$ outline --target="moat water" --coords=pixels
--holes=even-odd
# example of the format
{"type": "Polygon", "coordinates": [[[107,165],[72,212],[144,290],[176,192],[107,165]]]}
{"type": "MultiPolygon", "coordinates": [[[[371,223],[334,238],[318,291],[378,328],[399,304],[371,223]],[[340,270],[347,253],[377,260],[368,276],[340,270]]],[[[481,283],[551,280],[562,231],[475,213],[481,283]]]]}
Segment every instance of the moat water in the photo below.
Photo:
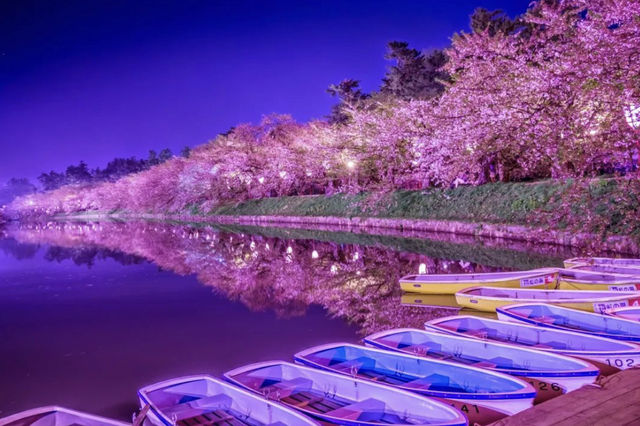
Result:
{"type": "Polygon", "coordinates": [[[430,273],[454,273],[525,269],[560,265],[563,259],[575,254],[566,249],[433,234],[401,234],[373,235],[339,230],[327,231],[228,226],[183,225],[154,222],[46,222],[25,224],[11,223],[0,235],[0,417],[29,408],[54,404],[129,421],[137,406],[136,390],[142,386],[173,377],[203,373],[218,375],[240,365],[272,359],[291,360],[293,353],[311,346],[335,341],[358,342],[366,334],[393,327],[421,327],[426,320],[459,312],[452,297],[403,296],[396,282],[401,276],[421,270],[430,273]]]}

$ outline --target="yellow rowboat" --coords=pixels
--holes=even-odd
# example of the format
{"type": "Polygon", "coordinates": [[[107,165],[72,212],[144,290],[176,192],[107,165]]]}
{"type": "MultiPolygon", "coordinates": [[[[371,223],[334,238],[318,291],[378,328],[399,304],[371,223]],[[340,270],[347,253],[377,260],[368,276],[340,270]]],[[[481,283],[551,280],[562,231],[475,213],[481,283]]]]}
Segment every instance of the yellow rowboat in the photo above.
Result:
{"type": "Polygon", "coordinates": [[[455,295],[451,294],[435,294],[403,293],[401,297],[401,304],[404,306],[439,307],[460,309],[460,307],[456,301],[455,295]]]}
{"type": "Polygon", "coordinates": [[[404,293],[401,297],[401,306],[432,308],[449,308],[453,310],[456,309],[458,315],[469,315],[495,319],[498,316],[494,313],[478,311],[473,309],[464,309],[459,306],[455,299],[455,295],[436,295],[412,293],[404,293]]]}
{"type": "Polygon", "coordinates": [[[404,292],[430,294],[453,294],[466,288],[478,286],[486,286],[516,288],[555,288],[558,274],[554,268],[546,268],[537,270],[510,272],[480,273],[468,274],[444,274],[422,275],[409,275],[400,279],[400,286],[404,292]]]}
{"type": "Polygon", "coordinates": [[[497,308],[518,303],[529,303],[542,302],[590,312],[604,313],[617,308],[640,305],[640,292],[614,292],[608,291],[558,290],[515,289],[491,287],[474,287],[456,293],[456,301],[461,306],[487,312],[495,312],[497,308]]]}
{"type": "Polygon", "coordinates": [[[559,269],[558,289],[563,290],[588,290],[623,291],[640,291],[640,276],[591,271],[576,269],[559,269]]]}
{"type": "Polygon", "coordinates": [[[596,257],[578,257],[574,258],[564,260],[564,265],[566,268],[570,268],[583,265],[600,265],[621,266],[625,267],[630,266],[640,267],[640,259],[634,258],[618,258],[596,257]]]}

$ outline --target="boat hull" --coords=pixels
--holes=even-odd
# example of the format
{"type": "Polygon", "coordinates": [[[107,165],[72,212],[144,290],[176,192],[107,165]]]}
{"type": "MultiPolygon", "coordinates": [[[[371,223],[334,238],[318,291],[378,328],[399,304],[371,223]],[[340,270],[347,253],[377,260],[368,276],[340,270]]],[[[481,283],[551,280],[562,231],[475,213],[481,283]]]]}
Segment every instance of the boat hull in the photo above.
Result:
{"type": "MultiPolygon", "coordinates": [[[[555,287],[558,274],[554,271],[542,271],[538,273],[527,273],[506,278],[501,278],[500,273],[492,274],[463,274],[459,275],[449,274],[442,275],[442,281],[437,281],[437,276],[431,275],[420,276],[412,275],[401,278],[399,282],[402,290],[409,293],[432,294],[453,294],[470,287],[475,287],[481,285],[504,288],[537,288],[542,289],[555,287]],[[452,281],[453,277],[460,277],[460,280],[452,281]],[[485,275],[495,275],[495,278],[485,277],[485,275]],[[425,277],[423,282],[420,277],[425,277]]],[[[510,272],[509,275],[515,275],[510,272]]]]}
{"type": "MultiPolygon", "coordinates": [[[[603,313],[612,310],[624,307],[637,305],[640,301],[640,293],[636,292],[632,292],[621,293],[618,295],[612,292],[610,297],[600,297],[588,298],[580,296],[576,293],[576,300],[556,298],[558,299],[527,298],[527,293],[522,292],[523,294],[516,297],[498,297],[489,295],[475,294],[470,291],[485,289],[482,287],[478,287],[456,293],[456,301],[462,307],[474,309],[486,312],[495,312],[499,308],[510,305],[522,303],[537,303],[542,302],[564,307],[588,312],[603,313]]],[[[494,288],[487,288],[488,291],[494,288]]]]}
{"type": "Polygon", "coordinates": [[[563,262],[566,268],[570,268],[578,266],[589,265],[609,265],[613,266],[634,267],[640,267],[640,259],[628,258],[616,258],[594,257],[579,257],[575,258],[567,259],[563,262]]]}
{"type": "Polygon", "coordinates": [[[225,424],[239,420],[246,421],[250,424],[274,424],[319,425],[315,421],[302,415],[296,411],[259,397],[252,393],[210,376],[203,375],[176,378],[146,386],[138,391],[138,398],[142,412],[145,412],[144,425],[172,426],[178,422],[185,424],[225,424]]]}
{"type": "Polygon", "coordinates": [[[281,361],[271,361],[253,364],[235,369],[224,374],[226,380],[242,388],[278,402],[316,419],[334,424],[355,426],[359,425],[394,424],[429,424],[445,426],[461,426],[469,424],[461,412],[441,402],[409,392],[347,376],[281,361]],[[319,403],[325,408],[318,408],[319,403]]]}
{"type": "Polygon", "coordinates": [[[465,413],[471,423],[487,424],[531,407],[536,394],[535,389],[522,380],[503,374],[441,360],[425,358],[346,343],[338,343],[313,347],[295,354],[294,359],[296,363],[318,369],[378,383],[444,401],[465,413]]]}
{"type": "Polygon", "coordinates": [[[624,369],[633,368],[640,365],[640,346],[633,343],[582,334],[571,331],[560,330],[538,327],[527,324],[522,324],[471,317],[453,316],[438,319],[425,323],[426,329],[481,341],[492,341],[560,355],[583,359],[593,364],[599,368],[602,374],[608,375],[624,369]],[[566,349],[559,348],[557,342],[562,343],[566,349]],[[592,349],[576,349],[589,347],[592,349]],[[600,347],[609,349],[598,349],[600,347]]]}
{"type": "Polygon", "coordinates": [[[474,340],[445,333],[410,329],[398,329],[373,334],[363,339],[367,346],[428,358],[441,359],[465,365],[472,365],[489,370],[511,375],[530,383],[537,393],[534,403],[538,403],[594,382],[599,370],[589,363],[562,356],[547,354],[526,348],[494,342],[479,342],[474,340]],[[512,360],[501,365],[496,363],[496,359],[512,360]],[[434,352],[429,348],[437,348],[434,352]]]}
{"type": "Polygon", "coordinates": [[[556,306],[540,304],[519,304],[497,309],[498,320],[527,324],[536,326],[581,333],[594,336],[618,340],[640,343],[640,326],[637,322],[600,314],[572,310],[556,306]]]}
{"type": "Polygon", "coordinates": [[[50,425],[66,425],[89,426],[126,426],[126,423],[107,418],[56,406],[46,406],[32,409],[17,413],[0,419],[0,425],[9,426],[20,426],[39,425],[43,426],[50,425]]]}

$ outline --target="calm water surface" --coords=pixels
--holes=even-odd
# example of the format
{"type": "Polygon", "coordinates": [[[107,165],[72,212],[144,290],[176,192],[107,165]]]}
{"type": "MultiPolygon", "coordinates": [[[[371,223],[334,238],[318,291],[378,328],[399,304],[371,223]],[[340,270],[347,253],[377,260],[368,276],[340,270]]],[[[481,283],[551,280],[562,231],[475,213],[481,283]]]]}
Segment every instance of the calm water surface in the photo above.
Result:
{"type": "Polygon", "coordinates": [[[507,270],[556,265],[574,253],[498,242],[482,242],[449,236],[395,235],[377,236],[349,233],[255,228],[192,226],[157,223],[54,223],[12,224],[0,234],[0,416],[41,405],[56,404],[129,421],[136,407],[136,390],[144,385],[177,376],[201,373],[218,374],[244,364],[272,359],[290,360],[293,353],[310,346],[335,341],[358,342],[363,335],[390,327],[419,326],[426,320],[458,312],[449,298],[402,297],[396,283],[400,276],[425,268],[431,273],[507,270]]]}

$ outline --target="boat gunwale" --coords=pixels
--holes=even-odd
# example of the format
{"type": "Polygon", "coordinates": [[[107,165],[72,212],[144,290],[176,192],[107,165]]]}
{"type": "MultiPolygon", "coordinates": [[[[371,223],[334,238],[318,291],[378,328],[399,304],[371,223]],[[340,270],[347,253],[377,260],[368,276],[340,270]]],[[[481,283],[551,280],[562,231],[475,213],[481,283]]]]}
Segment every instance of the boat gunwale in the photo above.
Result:
{"type": "Polygon", "coordinates": [[[56,405],[46,405],[17,412],[0,418],[0,424],[7,424],[18,421],[26,417],[41,414],[60,412],[86,418],[90,418],[92,420],[114,425],[119,426],[124,426],[129,425],[128,423],[94,414],[80,411],[56,405]]]}
{"type": "Polygon", "coordinates": [[[544,270],[533,273],[530,271],[524,271],[528,273],[520,273],[516,271],[501,272],[475,273],[467,274],[463,273],[457,274],[411,274],[403,276],[399,280],[400,283],[410,283],[433,284],[441,285],[444,284],[464,284],[470,282],[484,283],[487,282],[500,282],[509,281],[517,279],[535,278],[537,277],[555,274],[557,279],[558,272],[553,268],[549,268],[549,270],[544,270]],[[408,277],[432,277],[435,279],[431,280],[421,281],[417,279],[411,279],[408,277]],[[453,279],[456,277],[467,277],[468,281],[453,279]],[[449,280],[437,281],[437,277],[441,279],[447,277],[452,278],[449,280]],[[497,275],[504,278],[491,279],[490,276],[494,276],[497,275]],[[478,276],[487,277],[483,279],[473,278],[478,276]]]}
{"type": "MultiPolygon", "coordinates": [[[[600,374],[599,369],[592,364],[585,360],[551,352],[544,352],[526,347],[494,341],[485,341],[483,343],[498,346],[502,346],[512,349],[528,352],[538,356],[549,356],[582,365],[582,369],[564,370],[553,370],[549,371],[541,370],[528,370],[516,369],[494,368],[490,370],[510,375],[522,377],[596,377],[600,374]]],[[[408,332],[430,333],[431,334],[466,341],[482,342],[481,340],[473,339],[454,334],[447,333],[433,329],[399,328],[374,333],[363,338],[365,343],[381,349],[408,354],[409,353],[378,342],[374,339],[399,333],[408,332]]]]}
{"type": "MultiPolygon", "coordinates": [[[[355,382],[380,388],[396,392],[413,399],[421,399],[442,409],[450,411],[457,414],[457,418],[448,422],[430,423],[429,426],[468,425],[466,417],[462,412],[447,404],[434,399],[401,389],[394,388],[384,385],[332,372],[320,370],[286,361],[280,360],[273,360],[253,363],[238,367],[223,373],[223,377],[229,382],[235,385],[247,390],[256,395],[260,395],[264,399],[268,399],[257,390],[249,387],[232,377],[263,368],[284,364],[298,368],[306,369],[320,374],[331,375],[342,380],[351,380],[355,382]]],[[[344,425],[366,425],[377,426],[382,423],[377,422],[359,421],[357,420],[353,421],[340,417],[326,416],[328,415],[316,413],[300,408],[294,408],[285,403],[278,402],[279,404],[284,405],[291,409],[302,411],[310,415],[324,420],[337,421],[344,425]]],[[[399,424],[399,426],[410,425],[407,423],[399,424]]]]}
{"type": "MultiPolygon", "coordinates": [[[[383,385],[405,390],[411,392],[418,393],[427,396],[453,399],[494,400],[531,399],[536,397],[536,390],[527,382],[507,374],[496,371],[470,366],[466,366],[459,363],[431,358],[412,355],[402,352],[384,350],[377,347],[369,347],[348,343],[339,343],[318,345],[298,352],[294,355],[294,360],[309,366],[327,371],[336,372],[328,367],[316,363],[307,359],[302,358],[302,356],[342,346],[348,346],[370,350],[384,354],[440,364],[445,364],[456,368],[472,370],[479,373],[491,375],[513,382],[518,382],[524,388],[511,392],[487,393],[474,392],[476,393],[460,393],[441,391],[433,391],[426,389],[422,390],[399,385],[386,384],[382,383],[383,385]]],[[[342,375],[346,374],[336,373],[342,375]]]]}
{"type": "MultiPolygon", "coordinates": [[[[512,326],[523,327],[539,331],[548,331],[575,335],[582,338],[605,340],[611,343],[619,345],[628,345],[632,348],[622,351],[617,351],[567,350],[551,348],[549,349],[533,349],[542,352],[555,352],[560,354],[583,355],[610,356],[636,354],[640,357],[640,345],[631,342],[623,341],[597,336],[565,330],[560,330],[548,328],[540,330],[540,327],[528,324],[517,323],[485,318],[481,318],[468,315],[455,315],[440,318],[425,322],[423,325],[431,330],[438,330],[445,333],[468,338],[479,341],[494,341],[491,339],[487,339],[466,335],[462,333],[438,327],[438,323],[462,318],[483,321],[498,322],[512,326]]],[[[530,347],[530,346],[516,343],[500,342],[512,346],[530,347]]]]}

